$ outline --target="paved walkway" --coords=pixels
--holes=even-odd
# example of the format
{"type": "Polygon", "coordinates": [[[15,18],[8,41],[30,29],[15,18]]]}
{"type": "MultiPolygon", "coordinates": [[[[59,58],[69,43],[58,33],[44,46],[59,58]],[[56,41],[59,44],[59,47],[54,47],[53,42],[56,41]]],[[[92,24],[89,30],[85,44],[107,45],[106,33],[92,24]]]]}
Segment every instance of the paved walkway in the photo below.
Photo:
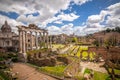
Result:
{"type": "Polygon", "coordinates": [[[41,73],[36,70],[34,70],[36,69],[23,63],[14,63],[12,71],[15,73],[19,73],[17,74],[18,80],[58,80],[54,78],[47,75],[41,73]]]}
{"type": "Polygon", "coordinates": [[[80,62],[80,64],[83,68],[87,68],[97,71],[104,73],[108,73],[107,72],[104,67],[99,67],[105,63],[99,63],[87,62],[80,62]]]}

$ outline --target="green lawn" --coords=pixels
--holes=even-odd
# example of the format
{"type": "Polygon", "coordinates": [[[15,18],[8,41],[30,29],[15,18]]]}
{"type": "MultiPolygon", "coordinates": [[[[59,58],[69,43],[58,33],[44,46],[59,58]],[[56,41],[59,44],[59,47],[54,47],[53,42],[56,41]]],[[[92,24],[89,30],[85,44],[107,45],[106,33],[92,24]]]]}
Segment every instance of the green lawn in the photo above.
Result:
{"type": "Polygon", "coordinates": [[[52,48],[57,49],[62,48],[66,45],[60,44],[52,44],[52,48]]]}
{"type": "Polygon", "coordinates": [[[1,69],[0,72],[0,80],[2,79],[3,80],[9,80],[9,79],[6,74],[5,75],[1,69]]]}
{"type": "Polygon", "coordinates": [[[66,66],[64,65],[59,65],[57,66],[51,67],[45,66],[47,67],[40,67],[39,70],[45,72],[46,73],[53,74],[53,75],[61,77],[65,75],[63,73],[66,66]]]}
{"type": "MultiPolygon", "coordinates": [[[[94,71],[94,76],[93,80],[110,80],[109,77],[110,76],[106,73],[102,73],[97,71],[94,71]]],[[[87,73],[91,73],[91,70],[90,69],[86,69],[84,73],[84,74],[87,73]]]]}
{"type": "Polygon", "coordinates": [[[88,50],[88,46],[80,46],[80,49],[83,50],[88,50]]]}
{"type": "Polygon", "coordinates": [[[4,79],[0,74],[0,80],[4,80],[4,79]]]}
{"type": "Polygon", "coordinates": [[[109,75],[108,74],[95,71],[94,74],[94,80],[107,80],[111,80],[107,78],[109,78],[109,75]]]}

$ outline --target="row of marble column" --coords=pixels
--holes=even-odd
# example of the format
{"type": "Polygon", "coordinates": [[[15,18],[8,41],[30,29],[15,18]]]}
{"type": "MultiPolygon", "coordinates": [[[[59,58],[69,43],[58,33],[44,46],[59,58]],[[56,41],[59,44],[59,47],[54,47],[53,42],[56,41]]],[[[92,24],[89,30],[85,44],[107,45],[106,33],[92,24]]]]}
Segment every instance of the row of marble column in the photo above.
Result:
{"type": "MultiPolygon", "coordinates": [[[[20,31],[19,32],[19,43],[20,53],[26,53],[27,52],[29,47],[28,44],[28,38],[27,31],[22,30],[20,31]]],[[[44,42],[45,43],[45,47],[48,47],[49,41],[48,37],[48,33],[46,32],[41,32],[35,32],[35,46],[37,50],[39,47],[39,43],[38,38],[39,37],[39,38],[40,42],[44,42]],[[39,33],[39,36],[38,35],[38,33],[39,33]]],[[[33,50],[33,46],[34,48],[33,43],[33,37],[32,33],[34,32],[30,31],[30,50],[33,50]]]]}

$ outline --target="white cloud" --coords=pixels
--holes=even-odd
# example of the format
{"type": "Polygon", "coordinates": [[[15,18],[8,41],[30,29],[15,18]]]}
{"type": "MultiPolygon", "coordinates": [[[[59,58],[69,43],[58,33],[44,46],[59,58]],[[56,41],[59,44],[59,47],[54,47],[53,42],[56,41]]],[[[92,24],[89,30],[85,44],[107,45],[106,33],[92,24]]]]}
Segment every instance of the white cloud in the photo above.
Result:
{"type": "Polygon", "coordinates": [[[23,25],[23,23],[19,22],[18,22],[15,20],[2,15],[0,15],[0,26],[1,24],[0,28],[4,23],[6,19],[8,23],[11,27],[14,32],[17,32],[17,27],[15,26],[19,25],[23,25]]]}
{"type": "Polygon", "coordinates": [[[20,15],[17,19],[17,21],[26,22],[31,23],[31,22],[35,23],[39,25],[40,24],[45,26],[47,24],[46,21],[47,20],[53,17],[55,17],[53,16],[61,10],[67,9],[69,5],[70,1],[71,0],[58,0],[60,1],[56,0],[58,1],[54,0],[40,0],[42,1],[36,0],[19,0],[21,1],[17,0],[1,0],[0,3],[0,11],[7,12],[7,13],[12,12],[14,12],[20,15]],[[36,13],[34,12],[38,12],[40,15],[36,17],[31,15],[33,14],[31,13],[36,13]],[[32,14],[30,15],[27,17],[26,18],[26,14],[32,14]]]}
{"type": "Polygon", "coordinates": [[[118,18],[113,17],[109,16],[107,22],[106,20],[107,27],[115,27],[120,26],[120,19],[118,18]]]}
{"type": "MultiPolygon", "coordinates": [[[[10,19],[9,17],[0,15],[1,19],[2,19],[0,23],[1,24],[3,24],[3,21],[7,20],[10,24],[10,25],[14,26],[24,23],[34,23],[38,25],[40,27],[45,28],[48,23],[52,23],[63,24],[63,21],[71,21],[71,22],[80,17],[81,16],[76,15],[74,12],[69,14],[59,14],[56,18],[54,15],[62,10],[64,10],[68,9],[71,1],[72,1],[76,4],[82,5],[83,4],[89,1],[92,1],[90,0],[40,0],[42,1],[36,0],[0,0],[0,11],[1,11],[5,12],[9,14],[9,12],[14,12],[18,14],[19,14],[19,15],[16,20],[14,19],[10,19]],[[31,14],[38,12],[39,14],[38,16],[34,16],[31,14]],[[26,14],[29,14],[27,17],[26,14]]],[[[53,33],[58,34],[56,33],[60,33],[64,31],[64,33],[69,34],[73,33],[72,29],[74,27],[67,27],[70,26],[74,26],[70,24],[69,24],[67,25],[62,26],[62,28],[56,27],[57,26],[48,27],[49,32],[51,33],[53,30],[53,33]],[[66,27],[67,29],[63,28],[66,27]],[[71,30],[72,32],[70,32],[71,30]]]]}
{"type": "MultiPolygon", "coordinates": [[[[50,34],[57,34],[64,33],[69,34],[76,33],[78,35],[85,34],[97,31],[103,29],[104,25],[101,25],[101,24],[103,21],[106,25],[107,26],[113,27],[120,26],[120,3],[117,3],[112,5],[108,7],[104,10],[101,10],[100,14],[92,15],[90,15],[86,21],[86,22],[83,23],[83,26],[78,26],[76,27],[72,25],[74,24],[65,24],[64,26],[63,23],[63,21],[67,21],[71,22],[79,18],[80,16],[73,12],[68,14],[62,13],[59,11],[64,10],[71,8],[70,7],[70,2],[73,1],[74,3],[75,4],[80,5],[84,4],[89,1],[93,1],[91,0],[39,0],[41,1],[37,0],[0,0],[0,11],[7,12],[9,15],[9,12],[14,12],[19,14],[19,16],[16,20],[14,19],[9,18],[6,16],[0,15],[0,23],[2,25],[6,19],[11,26],[16,26],[17,25],[22,24],[22,22],[33,23],[37,24],[40,27],[45,28],[48,23],[52,23],[62,24],[63,26],[62,27],[52,26],[46,28],[48,29],[50,34]],[[31,14],[38,12],[39,14],[38,16],[34,16],[31,14]],[[59,12],[60,14],[56,16],[54,16],[54,15],[59,12]],[[26,14],[29,14],[27,17],[26,14]]],[[[16,27],[12,27],[14,28],[16,27]]]]}
{"type": "Polygon", "coordinates": [[[74,14],[75,13],[72,13],[68,14],[64,14],[58,15],[58,19],[60,19],[62,21],[73,21],[78,18],[79,18],[79,16],[74,14]]]}
{"type": "Polygon", "coordinates": [[[71,23],[67,25],[65,25],[61,27],[62,33],[67,34],[69,35],[74,33],[73,28],[73,24],[71,23]]]}
{"type": "Polygon", "coordinates": [[[85,30],[84,32],[84,28],[87,26],[77,26],[73,28],[74,32],[75,35],[82,36],[86,35],[85,30]]]}
{"type": "Polygon", "coordinates": [[[62,33],[61,29],[59,27],[53,26],[49,26],[51,27],[47,27],[48,31],[50,35],[57,35],[62,33]]]}
{"type": "Polygon", "coordinates": [[[92,15],[88,17],[88,22],[91,23],[96,23],[100,22],[102,18],[101,17],[100,15],[92,15]]]}
{"type": "Polygon", "coordinates": [[[114,4],[106,8],[106,10],[101,10],[100,14],[94,15],[89,16],[86,23],[87,23],[86,26],[85,30],[84,31],[87,35],[87,33],[91,33],[95,32],[100,31],[107,27],[115,27],[120,26],[120,3],[115,3],[117,4],[114,4]],[[107,25],[103,25],[100,23],[105,22],[103,23],[107,25]]]}
{"type": "Polygon", "coordinates": [[[115,4],[114,4],[108,7],[107,9],[108,13],[110,16],[107,17],[106,23],[108,27],[115,27],[120,26],[120,2],[115,4]]]}
{"type": "Polygon", "coordinates": [[[49,23],[53,23],[51,22],[59,24],[64,24],[61,22],[66,21],[73,21],[78,18],[81,17],[73,13],[66,14],[62,13],[58,15],[59,16],[53,17],[48,19],[43,22],[45,25],[49,23]]]}
{"type": "Polygon", "coordinates": [[[56,21],[53,23],[59,24],[63,24],[63,22],[61,21],[56,21]]]}
{"type": "Polygon", "coordinates": [[[75,4],[81,5],[87,3],[85,2],[93,1],[91,0],[71,0],[74,1],[75,4]]]}
{"type": "Polygon", "coordinates": [[[99,13],[101,14],[88,16],[87,22],[90,23],[96,23],[103,22],[105,17],[108,13],[107,11],[103,10],[99,13]]]}

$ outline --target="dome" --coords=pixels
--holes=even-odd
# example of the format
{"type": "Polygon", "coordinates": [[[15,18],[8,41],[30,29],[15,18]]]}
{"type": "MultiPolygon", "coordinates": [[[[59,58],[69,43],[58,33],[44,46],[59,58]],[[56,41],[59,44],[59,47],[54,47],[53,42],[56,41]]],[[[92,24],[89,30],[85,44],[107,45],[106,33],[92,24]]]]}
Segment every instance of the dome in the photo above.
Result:
{"type": "Polygon", "coordinates": [[[2,25],[1,30],[3,32],[11,32],[11,28],[8,24],[6,20],[5,23],[2,25]]]}

